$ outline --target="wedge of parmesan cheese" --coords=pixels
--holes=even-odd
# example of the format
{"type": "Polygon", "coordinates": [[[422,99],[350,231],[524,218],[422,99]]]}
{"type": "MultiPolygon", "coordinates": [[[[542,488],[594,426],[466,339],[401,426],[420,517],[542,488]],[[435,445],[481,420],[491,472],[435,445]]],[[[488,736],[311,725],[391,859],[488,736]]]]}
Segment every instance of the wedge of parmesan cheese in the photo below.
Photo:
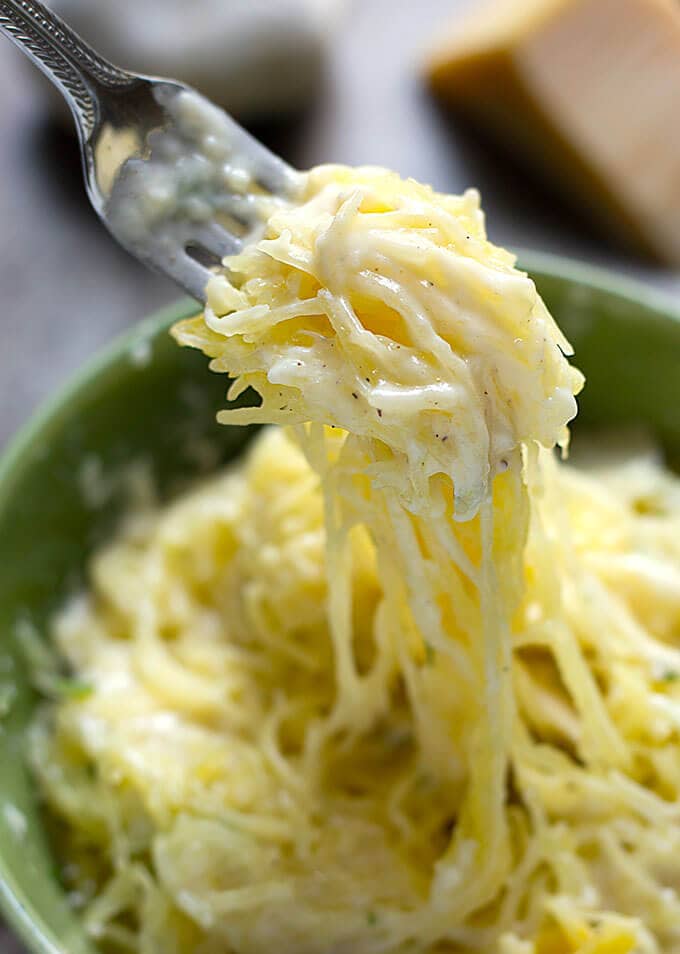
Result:
{"type": "Polygon", "coordinates": [[[431,51],[427,64],[428,81],[437,95],[492,128],[508,146],[541,167],[622,242],[675,265],[680,263],[680,3],[673,0],[502,0],[489,0],[475,5],[431,51]]]}

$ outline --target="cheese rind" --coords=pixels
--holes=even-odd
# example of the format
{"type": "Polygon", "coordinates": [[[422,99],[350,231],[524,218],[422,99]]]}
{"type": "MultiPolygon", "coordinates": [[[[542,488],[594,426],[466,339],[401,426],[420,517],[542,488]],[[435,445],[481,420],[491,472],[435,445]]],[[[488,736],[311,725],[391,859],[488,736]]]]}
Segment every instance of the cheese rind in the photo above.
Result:
{"type": "Polygon", "coordinates": [[[434,93],[492,128],[507,144],[544,170],[621,241],[671,263],[680,263],[680,63],[680,6],[671,0],[535,0],[525,5],[512,5],[506,0],[493,0],[461,24],[431,53],[426,70],[434,93]]]}

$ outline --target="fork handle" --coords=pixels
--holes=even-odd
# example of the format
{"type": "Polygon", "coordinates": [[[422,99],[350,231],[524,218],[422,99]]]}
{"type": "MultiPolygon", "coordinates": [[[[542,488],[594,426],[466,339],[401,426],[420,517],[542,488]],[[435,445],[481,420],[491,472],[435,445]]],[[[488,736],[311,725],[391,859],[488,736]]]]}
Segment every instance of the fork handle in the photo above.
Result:
{"type": "Polygon", "coordinates": [[[87,140],[95,128],[98,111],[98,89],[120,89],[133,83],[133,76],[106,61],[87,44],[59,17],[38,0],[0,0],[0,31],[16,44],[48,77],[61,91],[75,116],[82,139],[87,140]]]}

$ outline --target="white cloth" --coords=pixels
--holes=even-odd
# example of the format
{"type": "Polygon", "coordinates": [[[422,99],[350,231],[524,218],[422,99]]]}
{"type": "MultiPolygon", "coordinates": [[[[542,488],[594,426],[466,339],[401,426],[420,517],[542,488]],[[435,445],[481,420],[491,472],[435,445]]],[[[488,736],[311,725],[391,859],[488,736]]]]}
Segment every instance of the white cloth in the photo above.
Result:
{"type": "Polygon", "coordinates": [[[312,97],[320,82],[327,40],[344,0],[51,0],[51,6],[81,35],[116,64],[144,73],[183,80],[238,117],[269,117],[300,108],[312,97]]]}

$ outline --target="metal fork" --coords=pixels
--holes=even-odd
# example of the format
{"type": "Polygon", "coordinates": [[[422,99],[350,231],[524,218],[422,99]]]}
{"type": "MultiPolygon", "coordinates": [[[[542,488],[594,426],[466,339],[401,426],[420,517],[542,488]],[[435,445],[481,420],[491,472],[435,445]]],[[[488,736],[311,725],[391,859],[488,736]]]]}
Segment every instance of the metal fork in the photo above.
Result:
{"type": "Polygon", "coordinates": [[[236,122],[193,90],[176,81],[149,77],[122,70],[106,61],[39,0],[0,0],[0,32],[5,33],[49,78],[63,94],[76,120],[87,192],[94,209],[116,239],[146,265],[167,275],[195,298],[204,301],[206,285],[215,266],[257,237],[273,206],[290,198],[299,187],[299,174],[240,127],[236,122]]]}

